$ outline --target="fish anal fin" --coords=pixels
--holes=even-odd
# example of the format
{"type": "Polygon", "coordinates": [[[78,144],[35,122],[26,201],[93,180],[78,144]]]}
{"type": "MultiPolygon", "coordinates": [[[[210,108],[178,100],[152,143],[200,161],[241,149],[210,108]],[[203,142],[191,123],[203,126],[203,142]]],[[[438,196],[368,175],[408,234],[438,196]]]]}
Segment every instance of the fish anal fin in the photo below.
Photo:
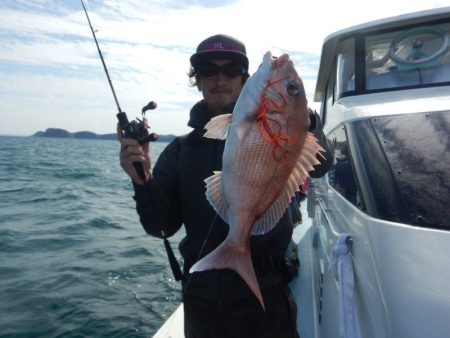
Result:
{"type": "Polygon", "coordinates": [[[223,114],[214,117],[207,123],[205,127],[206,131],[204,137],[208,138],[225,140],[227,136],[229,127],[231,120],[232,114],[223,114]]]}
{"type": "Polygon", "coordinates": [[[190,268],[189,272],[191,273],[208,270],[219,269],[230,269],[234,271],[243,279],[250,289],[253,292],[260,303],[265,312],[265,306],[252,261],[251,257],[250,250],[235,250],[226,240],[217,247],[217,248],[197,262],[190,268]]]}
{"type": "Polygon", "coordinates": [[[266,212],[257,220],[252,228],[252,235],[262,235],[267,233],[273,229],[286,211],[287,208],[290,202],[290,198],[285,189],[280,193],[278,197],[266,212]]]}

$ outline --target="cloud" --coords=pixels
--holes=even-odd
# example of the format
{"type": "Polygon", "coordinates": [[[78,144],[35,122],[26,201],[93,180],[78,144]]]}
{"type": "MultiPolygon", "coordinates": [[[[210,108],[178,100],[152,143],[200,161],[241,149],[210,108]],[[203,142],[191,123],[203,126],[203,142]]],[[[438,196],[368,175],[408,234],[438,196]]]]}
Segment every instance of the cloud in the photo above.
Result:
{"type": "MultiPolygon", "coordinates": [[[[256,70],[265,52],[270,49],[276,54],[287,52],[291,55],[304,82],[308,97],[312,101],[322,43],[326,36],[337,30],[359,23],[385,17],[387,7],[392,15],[444,5],[444,1],[404,0],[390,3],[349,0],[327,3],[326,7],[320,2],[300,3],[294,0],[280,0],[269,2],[252,0],[232,1],[183,1],[165,0],[153,1],[129,0],[125,1],[91,0],[87,2],[92,22],[122,109],[134,118],[149,100],[158,101],[158,108],[150,113],[155,132],[180,134],[190,130],[186,125],[190,108],[201,96],[196,89],[188,86],[189,57],[201,40],[213,34],[224,33],[236,36],[245,42],[250,60],[250,71],[256,70]]],[[[90,130],[101,133],[113,132],[116,124],[115,114],[117,110],[80,1],[20,1],[4,0],[0,6],[0,105],[2,117],[0,133],[30,134],[50,126],[65,128],[71,131],[90,130]],[[23,124],[25,116],[28,122],[23,124]]]]}

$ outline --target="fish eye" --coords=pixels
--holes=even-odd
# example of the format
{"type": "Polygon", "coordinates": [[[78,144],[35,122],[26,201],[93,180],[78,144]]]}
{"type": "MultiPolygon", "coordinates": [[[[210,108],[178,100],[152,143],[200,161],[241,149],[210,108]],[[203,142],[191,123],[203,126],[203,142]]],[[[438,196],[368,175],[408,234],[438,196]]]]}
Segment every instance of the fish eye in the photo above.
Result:
{"type": "Polygon", "coordinates": [[[300,90],[299,86],[296,82],[292,81],[288,83],[286,88],[288,95],[293,96],[298,96],[300,94],[300,90]]]}

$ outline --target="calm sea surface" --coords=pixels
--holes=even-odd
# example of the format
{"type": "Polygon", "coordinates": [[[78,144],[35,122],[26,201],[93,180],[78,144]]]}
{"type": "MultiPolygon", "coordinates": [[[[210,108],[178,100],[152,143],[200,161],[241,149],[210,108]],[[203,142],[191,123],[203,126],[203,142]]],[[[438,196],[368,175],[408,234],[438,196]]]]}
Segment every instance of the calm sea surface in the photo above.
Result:
{"type": "MultiPolygon", "coordinates": [[[[118,158],[119,144],[115,141],[110,141],[0,136],[0,337],[151,337],[176,308],[181,300],[179,283],[173,280],[162,241],[146,235],[135,213],[132,187],[129,179],[120,167],[118,158]]],[[[167,144],[156,142],[151,144],[153,160],[167,144]]],[[[172,248],[176,249],[182,233],[171,239],[172,248]]]]}

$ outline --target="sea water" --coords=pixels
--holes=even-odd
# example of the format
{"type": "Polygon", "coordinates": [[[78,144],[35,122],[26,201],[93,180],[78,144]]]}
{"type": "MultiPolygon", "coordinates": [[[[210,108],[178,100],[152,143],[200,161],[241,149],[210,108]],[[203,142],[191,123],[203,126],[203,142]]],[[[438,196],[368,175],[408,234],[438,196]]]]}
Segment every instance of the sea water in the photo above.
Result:
{"type": "MultiPolygon", "coordinates": [[[[136,214],[131,181],[119,166],[119,143],[115,141],[0,136],[0,337],[151,337],[176,308],[181,300],[179,283],[174,280],[166,256],[162,240],[150,236],[145,233],[136,214]]],[[[150,145],[153,162],[168,143],[154,142],[150,145]]],[[[180,261],[177,246],[183,234],[179,233],[170,241],[180,261]]]]}

